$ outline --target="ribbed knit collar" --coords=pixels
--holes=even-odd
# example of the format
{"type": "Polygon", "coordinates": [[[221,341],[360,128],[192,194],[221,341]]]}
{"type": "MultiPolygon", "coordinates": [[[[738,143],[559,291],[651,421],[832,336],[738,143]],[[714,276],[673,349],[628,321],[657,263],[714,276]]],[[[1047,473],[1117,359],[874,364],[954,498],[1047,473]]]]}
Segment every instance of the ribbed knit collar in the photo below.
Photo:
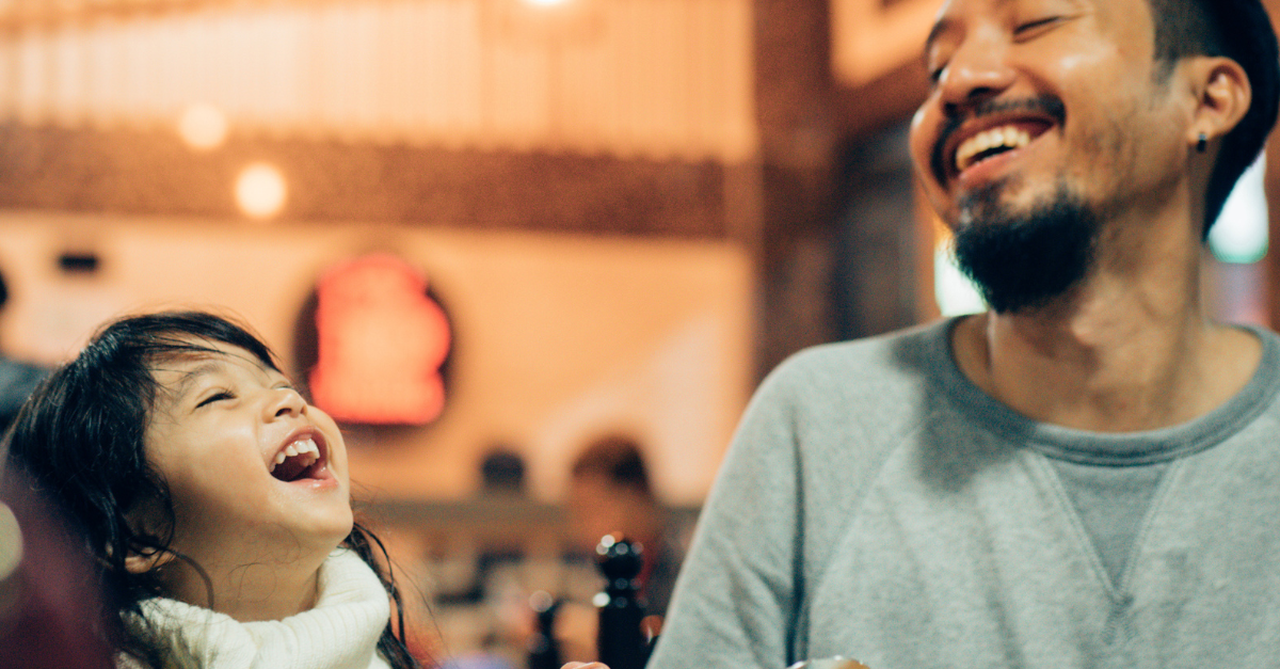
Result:
{"type": "Polygon", "coordinates": [[[330,555],[320,568],[316,604],[312,609],[278,621],[239,622],[224,614],[168,598],[156,598],[142,603],[142,609],[153,630],[185,650],[179,654],[193,656],[194,665],[204,669],[383,669],[389,666],[376,652],[376,644],[391,615],[388,595],[371,568],[350,550],[340,549],[330,555]]]}
{"type": "Polygon", "coordinates": [[[1280,337],[1257,326],[1237,326],[1255,335],[1263,345],[1260,365],[1244,388],[1222,405],[1202,417],[1183,424],[1155,430],[1123,433],[1104,433],[1079,430],[1034,421],[1015,412],[977,387],[958,368],[951,350],[950,333],[959,318],[932,327],[927,336],[931,338],[926,354],[932,358],[936,377],[951,398],[956,410],[968,415],[972,421],[1012,443],[1026,445],[1054,459],[1090,465],[1125,466],[1152,464],[1190,455],[1214,446],[1236,433],[1270,406],[1280,389],[1280,337]]]}

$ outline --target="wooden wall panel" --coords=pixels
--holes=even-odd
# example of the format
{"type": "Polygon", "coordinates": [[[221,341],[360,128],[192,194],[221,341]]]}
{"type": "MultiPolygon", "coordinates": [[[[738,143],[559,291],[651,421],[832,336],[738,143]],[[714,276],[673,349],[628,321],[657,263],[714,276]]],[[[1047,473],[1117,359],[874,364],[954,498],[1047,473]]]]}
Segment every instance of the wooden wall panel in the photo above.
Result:
{"type": "Polygon", "coordinates": [[[0,119],[39,125],[147,128],[170,125],[188,104],[209,103],[223,110],[240,132],[487,150],[545,150],[651,158],[743,162],[755,153],[757,142],[752,81],[752,6],[750,0],[580,0],[544,9],[521,0],[317,0],[309,2],[188,2],[151,0],[152,11],[127,11],[127,2],[45,4],[19,3],[0,13],[0,119]]]}

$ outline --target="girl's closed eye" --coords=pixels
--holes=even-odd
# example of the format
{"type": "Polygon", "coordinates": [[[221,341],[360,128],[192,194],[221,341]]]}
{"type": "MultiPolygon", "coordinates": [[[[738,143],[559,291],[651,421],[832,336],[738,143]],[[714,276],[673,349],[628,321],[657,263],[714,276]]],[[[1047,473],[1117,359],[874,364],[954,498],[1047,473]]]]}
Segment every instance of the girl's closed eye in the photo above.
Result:
{"type": "Polygon", "coordinates": [[[234,399],[234,395],[229,390],[219,390],[199,401],[196,405],[197,409],[219,401],[234,399]]]}

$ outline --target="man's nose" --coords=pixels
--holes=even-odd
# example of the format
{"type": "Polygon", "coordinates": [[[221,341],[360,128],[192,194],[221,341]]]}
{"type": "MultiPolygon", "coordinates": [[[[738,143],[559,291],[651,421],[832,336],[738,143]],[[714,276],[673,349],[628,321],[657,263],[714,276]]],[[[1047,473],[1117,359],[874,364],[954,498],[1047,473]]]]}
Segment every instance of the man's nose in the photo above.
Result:
{"type": "Polygon", "coordinates": [[[1015,83],[1016,71],[1008,61],[1008,45],[998,38],[976,34],[968,38],[954,51],[939,77],[938,85],[941,102],[948,113],[953,114],[999,95],[1015,83]]]}

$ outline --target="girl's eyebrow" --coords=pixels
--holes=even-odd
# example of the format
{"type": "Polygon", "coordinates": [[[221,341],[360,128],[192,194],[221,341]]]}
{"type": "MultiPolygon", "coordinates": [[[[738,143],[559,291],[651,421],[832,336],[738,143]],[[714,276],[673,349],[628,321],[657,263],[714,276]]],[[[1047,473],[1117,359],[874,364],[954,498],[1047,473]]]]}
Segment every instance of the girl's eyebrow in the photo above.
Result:
{"type": "Polygon", "coordinates": [[[212,359],[208,359],[191,369],[182,372],[174,390],[174,396],[179,399],[187,395],[203,376],[223,371],[227,364],[223,361],[212,359]]]}
{"type": "MultiPolygon", "coordinates": [[[[190,369],[183,371],[174,388],[174,397],[180,399],[192,390],[198,383],[201,378],[208,375],[225,372],[232,363],[237,360],[243,360],[249,363],[251,368],[262,376],[265,381],[270,381],[274,370],[267,368],[258,361],[254,359],[228,355],[224,358],[223,356],[215,356],[205,359],[199,364],[190,369]]],[[[292,382],[285,376],[286,381],[292,386],[292,382]]]]}

